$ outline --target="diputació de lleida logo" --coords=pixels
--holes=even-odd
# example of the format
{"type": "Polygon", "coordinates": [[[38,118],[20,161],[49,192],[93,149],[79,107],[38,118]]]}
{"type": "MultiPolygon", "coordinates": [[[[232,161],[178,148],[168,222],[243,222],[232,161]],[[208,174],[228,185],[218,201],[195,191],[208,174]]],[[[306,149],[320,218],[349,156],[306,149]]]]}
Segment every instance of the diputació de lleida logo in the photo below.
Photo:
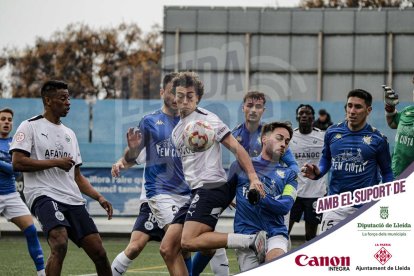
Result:
{"type": "Polygon", "coordinates": [[[388,206],[385,207],[381,206],[380,209],[380,215],[381,219],[387,219],[389,217],[388,206]]]}

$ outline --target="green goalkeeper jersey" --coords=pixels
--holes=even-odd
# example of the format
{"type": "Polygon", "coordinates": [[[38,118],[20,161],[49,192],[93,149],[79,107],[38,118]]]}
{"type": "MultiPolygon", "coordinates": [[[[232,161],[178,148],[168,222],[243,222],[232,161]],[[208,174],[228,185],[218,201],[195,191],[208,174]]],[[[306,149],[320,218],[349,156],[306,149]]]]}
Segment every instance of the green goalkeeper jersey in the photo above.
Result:
{"type": "Polygon", "coordinates": [[[395,177],[401,174],[414,160],[414,105],[405,108],[395,116],[394,121],[398,126],[397,131],[395,138],[395,144],[394,151],[392,159],[392,169],[395,177]]]}

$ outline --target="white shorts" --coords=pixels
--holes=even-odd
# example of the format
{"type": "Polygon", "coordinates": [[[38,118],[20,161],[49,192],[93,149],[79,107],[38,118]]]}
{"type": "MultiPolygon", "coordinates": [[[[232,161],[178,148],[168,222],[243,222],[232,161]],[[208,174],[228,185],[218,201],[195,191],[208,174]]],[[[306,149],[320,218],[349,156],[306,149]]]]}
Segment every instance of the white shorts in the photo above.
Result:
{"type": "Polygon", "coordinates": [[[13,218],[27,215],[31,215],[31,214],[28,208],[21,198],[19,192],[15,192],[10,194],[4,195],[0,195],[0,214],[3,214],[6,219],[9,220],[13,219],[13,218]]]}
{"type": "Polygon", "coordinates": [[[160,194],[148,199],[148,203],[150,208],[158,223],[159,228],[163,229],[167,225],[171,223],[175,215],[180,208],[189,200],[190,196],[160,194]]]}
{"type": "MultiPolygon", "coordinates": [[[[257,257],[253,250],[249,249],[236,249],[237,260],[239,264],[240,271],[242,272],[256,267],[260,265],[259,264],[257,257]]],[[[267,253],[271,250],[277,248],[282,249],[286,254],[288,245],[288,241],[285,237],[281,235],[278,235],[267,239],[267,249],[266,253],[267,253]]]]}
{"type": "Polygon", "coordinates": [[[322,233],[328,230],[346,218],[353,213],[358,210],[358,208],[352,207],[346,207],[334,210],[323,213],[321,224],[320,233],[322,233]]]}

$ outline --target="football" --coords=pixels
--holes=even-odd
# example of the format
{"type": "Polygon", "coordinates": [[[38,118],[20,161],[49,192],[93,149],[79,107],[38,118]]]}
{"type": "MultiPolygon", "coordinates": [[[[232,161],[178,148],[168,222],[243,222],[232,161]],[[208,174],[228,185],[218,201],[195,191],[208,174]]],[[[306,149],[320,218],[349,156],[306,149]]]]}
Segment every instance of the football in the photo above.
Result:
{"type": "Polygon", "coordinates": [[[202,152],[207,150],[213,145],[215,138],[215,132],[212,126],[206,121],[199,120],[189,122],[185,127],[183,134],[183,138],[185,146],[194,152],[202,152]]]}

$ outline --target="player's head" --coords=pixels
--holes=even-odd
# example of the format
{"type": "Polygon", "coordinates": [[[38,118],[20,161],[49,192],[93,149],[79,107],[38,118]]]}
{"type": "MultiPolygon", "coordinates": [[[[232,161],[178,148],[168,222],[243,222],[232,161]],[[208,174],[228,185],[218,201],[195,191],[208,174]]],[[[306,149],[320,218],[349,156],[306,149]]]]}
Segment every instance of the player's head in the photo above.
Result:
{"type": "Polygon", "coordinates": [[[177,109],[177,105],[175,100],[175,96],[172,92],[172,82],[173,78],[177,76],[178,73],[174,72],[165,75],[162,82],[162,86],[160,90],[160,96],[164,103],[165,107],[173,111],[174,113],[177,109]]]}
{"type": "Polygon", "coordinates": [[[2,108],[0,111],[0,137],[3,138],[7,138],[12,130],[13,124],[13,119],[14,113],[12,109],[7,107],[6,108],[2,108]]]}
{"type": "Polygon", "coordinates": [[[372,110],[372,95],[368,92],[364,90],[360,89],[354,89],[349,92],[347,98],[347,102],[345,107],[346,111],[346,118],[348,122],[348,127],[352,130],[358,130],[363,128],[366,122],[368,116],[372,110]]]}
{"type": "Polygon", "coordinates": [[[173,83],[172,87],[180,114],[180,115],[185,117],[195,110],[202,97],[204,93],[204,85],[199,79],[198,75],[193,72],[181,72],[173,79],[173,83]]]}
{"type": "Polygon", "coordinates": [[[262,144],[262,157],[268,160],[278,161],[283,154],[284,154],[288,147],[290,141],[293,134],[293,131],[290,125],[286,122],[271,122],[273,123],[265,124],[262,128],[261,138],[262,144]]]}
{"type": "Polygon", "coordinates": [[[315,112],[312,106],[307,104],[301,104],[297,107],[296,112],[296,119],[300,125],[311,127],[313,123],[315,114],[315,112]]]}
{"type": "Polygon", "coordinates": [[[43,102],[44,107],[46,112],[50,112],[53,116],[58,117],[64,117],[68,114],[70,107],[70,99],[69,95],[68,86],[66,82],[55,80],[51,80],[44,83],[41,89],[41,95],[43,102]]]}
{"type": "Polygon", "coordinates": [[[250,91],[244,96],[243,101],[242,111],[243,111],[245,118],[245,122],[256,123],[260,122],[262,116],[265,110],[265,105],[266,101],[265,94],[261,92],[257,91],[250,91]]]}

